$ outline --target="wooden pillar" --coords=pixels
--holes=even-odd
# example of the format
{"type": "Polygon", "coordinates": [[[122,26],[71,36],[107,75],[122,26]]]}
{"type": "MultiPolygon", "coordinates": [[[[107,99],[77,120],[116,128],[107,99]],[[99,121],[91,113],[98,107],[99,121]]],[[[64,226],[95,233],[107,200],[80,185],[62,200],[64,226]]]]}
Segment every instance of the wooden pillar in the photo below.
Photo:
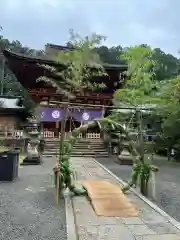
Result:
{"type": "Polygon", "coordinates": [[[62,161],[64,152],[63,144],[64,144],[65,133],[66,121],[68,108],[68,104],[64,104],[63,107],[63,116],[61,122],[61,132],[60,141],[59,156],[59,163],[62,161]]]}
{"type": "Polygon", "coordinates": [[[5,63],[5,59],[3,55],[3,54],[0,53],[0,57],[1,67],[0,66],[1,78],[0,76],[1,83],[0,94],[3,95],[4,91],[4,80],[5,74],[4,73],[5,63]]]}
{"type": "Polygon", "coordinates": [[[56,123],[56,133],[59,138],[59,120],[57,120],[56,123]]]}

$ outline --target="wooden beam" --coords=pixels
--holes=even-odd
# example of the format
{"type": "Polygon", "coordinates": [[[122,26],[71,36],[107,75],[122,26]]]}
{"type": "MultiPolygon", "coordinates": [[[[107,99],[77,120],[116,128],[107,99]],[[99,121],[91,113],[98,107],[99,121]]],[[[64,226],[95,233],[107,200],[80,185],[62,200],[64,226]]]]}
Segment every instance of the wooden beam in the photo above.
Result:
{"type": "Polygon", "coordinates": [[[130,110],[152,110],[155,108],[146,108],[142,107],[144,108],[136,107],[121,107],[115,106],[99,105],[87,104],[73,103],[57,101],[49,101],[50,104],[63,106],[68,104],[69,109],[71,106],[72,108],[75,107],[79,108],[82,107],[99,108],[104,108],[102,107],[106,108],[115,109],[130,110]]]}

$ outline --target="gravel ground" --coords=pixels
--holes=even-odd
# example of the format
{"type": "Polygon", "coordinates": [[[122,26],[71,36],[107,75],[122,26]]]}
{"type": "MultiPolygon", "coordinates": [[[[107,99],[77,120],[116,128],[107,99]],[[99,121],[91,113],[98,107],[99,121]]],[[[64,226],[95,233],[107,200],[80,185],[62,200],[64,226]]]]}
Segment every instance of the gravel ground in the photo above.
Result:
{"type": "Polygon", "coordinates": [[[51,240],[67,240],[66,227],[65,205],[64,199],[61,199],[60,206],[57,206],[55,202],[54,191],[50,177],[53,161],[49,158],[40,166],[25,166],[19,169],[19,179],[13,183],[0,183],[0,239],[3,240],[51,240]]]}
{"type": "MultiPolygon", "coordinates": [[[[156,159],[158,160],[155,160],[154,164],[159,167],[159,171],[156,176],[156,198],[155,203],[162,209],[177,220],[178,221],[180,221],[180,163],[174,163],[170,164],[166,161],[168,160],[160,159],[156,159]]],[[[102,159],[95,159],[98,161],[120,178],[126,181],[129,180],[131,171],[131,166],[123,166],[118,164],[114,162],[114,157],[111,159],[106,158],[102,159]]]]}

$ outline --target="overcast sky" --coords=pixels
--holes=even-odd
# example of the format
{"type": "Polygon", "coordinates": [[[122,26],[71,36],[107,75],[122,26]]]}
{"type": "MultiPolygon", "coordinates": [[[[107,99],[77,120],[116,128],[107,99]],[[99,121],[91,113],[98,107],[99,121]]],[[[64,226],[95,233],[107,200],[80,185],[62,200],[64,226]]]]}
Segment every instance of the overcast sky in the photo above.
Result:
{"type": "Polygon", "coordinates": [[[46,43],[51,43],[63,45],[68,41],[68,30],[71,28],[82,35],[88,35],[94,32],[107,36],[106,46],[119,45],[125,46],[139,44],[143,43],[151,45],[153,47],[159,47],[165,51],[176,54],[180,46],[180,0],[94,0],[0,0],[0,24],[3,28],[3,35],[11,40],[18,39],[25,45],[34,48],[43,48],[46,43]]]}

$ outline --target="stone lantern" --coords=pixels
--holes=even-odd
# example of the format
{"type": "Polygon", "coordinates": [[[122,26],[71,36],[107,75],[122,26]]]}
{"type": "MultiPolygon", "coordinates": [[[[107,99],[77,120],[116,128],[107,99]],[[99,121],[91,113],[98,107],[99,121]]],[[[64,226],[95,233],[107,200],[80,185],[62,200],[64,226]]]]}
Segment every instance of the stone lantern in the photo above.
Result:
{"type": "Polygon", "coordinates": [[[40,123],[34,120],[29,120],[28,124],[27,122],[25,128],[26,129],[24,129],[26,133],[28,141],[27,146],[27,155],[25,159],[24,160],[22,165],[37,165],[42,163],[43,148],[44,142],[43,137],[40,130],[40,123]]]}

